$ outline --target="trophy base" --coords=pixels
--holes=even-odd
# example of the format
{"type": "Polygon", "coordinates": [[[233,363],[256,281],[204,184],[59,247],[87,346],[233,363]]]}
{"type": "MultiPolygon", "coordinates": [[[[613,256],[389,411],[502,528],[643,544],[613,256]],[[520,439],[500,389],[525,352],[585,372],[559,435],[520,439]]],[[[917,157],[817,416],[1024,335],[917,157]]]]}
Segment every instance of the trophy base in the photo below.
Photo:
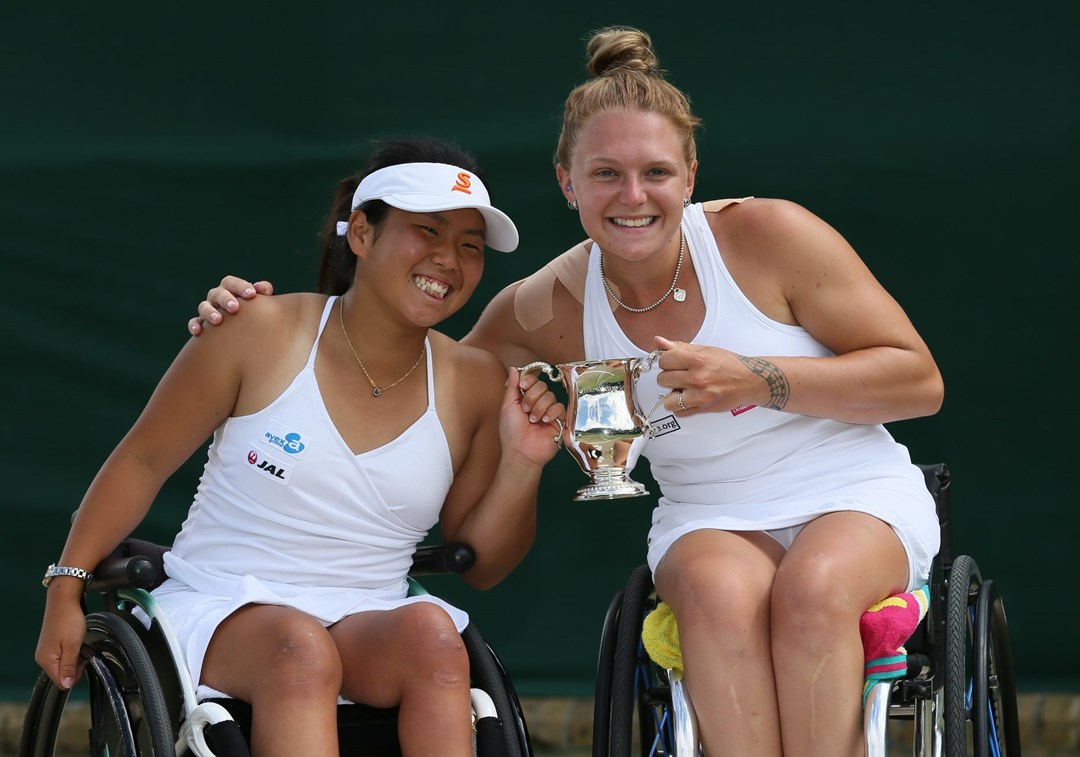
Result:
{"type": "Polygon", "coordinates": [[[644,496],[648,496],[649,492],[645,486],[628,478],[623,478],[618,480],[610,480],[595,482],[578,490],[573,501],[588,501],[608,499],[630,498],[644,496]]]}

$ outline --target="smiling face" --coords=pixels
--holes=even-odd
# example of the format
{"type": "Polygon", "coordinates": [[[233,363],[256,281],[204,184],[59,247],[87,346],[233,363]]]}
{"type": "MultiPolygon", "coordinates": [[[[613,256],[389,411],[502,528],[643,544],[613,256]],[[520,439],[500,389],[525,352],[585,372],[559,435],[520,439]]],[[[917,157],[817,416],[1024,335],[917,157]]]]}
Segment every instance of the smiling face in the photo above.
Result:
{"type": "Polygon", "coordinates": [[[368,226],[363,212],[355,212],[350,220],[349,243],[364,265],[357,267],[356,285],[365,287],[373,294],[398,307],[407,319],[418,325],[433,326],[453,314],[465,304],[479,283],[484,263],[484,219],[476,209],[464,209],[426,213],[416,213],[390,208],[386,218],[375,228],[368,226]]]}
{"type": "Polygon", "coordinates": [[[697,166],[687,161],[682,140],[671,122],[662,115],[640,111],[616,111],[595,114],[582,125],[573,151],[571,166],[557,165],[557,174],[564,197],[577,203],[584,231],[605,251],[627,260],[642,260],[677,238],[685,200],[691,195],[697,166]]]}

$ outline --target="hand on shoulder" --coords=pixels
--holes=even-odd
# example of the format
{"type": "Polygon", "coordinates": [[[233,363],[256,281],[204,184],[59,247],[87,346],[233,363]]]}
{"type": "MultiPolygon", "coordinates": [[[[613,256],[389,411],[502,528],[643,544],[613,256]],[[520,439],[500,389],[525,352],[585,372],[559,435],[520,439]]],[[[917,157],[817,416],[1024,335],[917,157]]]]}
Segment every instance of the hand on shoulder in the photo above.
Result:
{"type": "Polygon", "coordinates": [[[295,293],[266,297],[254,297],[230,315],[228,328],[207,329],[197,341],[222,341],[228,343],[248,342],[262,334],[272,338],[276,334],[279,338],[307,320],[317,317],[326,301],[326,296],[312,293],[295,293]]]}
{"type": "Polygon", "coordinates": [[[194,336],[199,336],[207,325],[213,326],[223,323],[226,314],[239,312],[242,301],[255,298],[258,294],[273,295],[273,285],[268,281],[249,282],[241,278],[229,275],[223,278],[219,285],[209,290],[206,298],[197,307],[198,315],[188,321],[188,332],[194,336]]]}

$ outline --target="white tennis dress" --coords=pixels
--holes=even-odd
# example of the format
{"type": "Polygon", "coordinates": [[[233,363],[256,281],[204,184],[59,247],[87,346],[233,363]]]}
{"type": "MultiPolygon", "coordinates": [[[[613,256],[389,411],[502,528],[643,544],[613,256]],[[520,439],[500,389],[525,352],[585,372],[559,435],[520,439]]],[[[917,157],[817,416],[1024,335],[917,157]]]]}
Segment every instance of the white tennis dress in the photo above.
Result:
{"type": "MultiPolygon", "coordinates": [[[[939,546],[939,528],[934,505],[920,470],[911,463],[907,449],[895,441],[882,425],[858,425],[753,406],[677,419],[662,407],[650,418],[658,434],[640,447],[662,492],[649,535],[648,561],[654,572],[664,554],[679,537],[697,529],[774,530],[803,524],[821,514],[839,511],[856,511],[870,514],[893,526],[909,556],[909,587],[921,586],[939,546]]],[[[800,327],[783,324],[764,316],[741,292],[724,263],[700,204],[685,209],[683,226],[706,306],[704,322],[692,343],[717,346],[747,356],[828,356],[832,353],[800,327]]],[[[646,355],[623,332],[614,317],[599,272],[599,250],[593,244],[585,290],[584,336],[586,359],[592,360],[646,355]]],[[[640,376],[637,396],[644,412],[667,390],[657,386],[657,368],[640,376]]]]}
{"type": "MultiPolygon", "coordinates": [[[[436,411],[430,344],[427,349],[428,404],[425,413],[396,439],[377,449],[355,456],[337,430],[323,402],[314,369],[319,340],[336,297],[328,300],[307,362],[286,390],[265,409],[247,416],[230,418],[216,430],[193,504],[165,564],[169,579],[153,593],[180,637],[194,681],[199,684],[205,651],[217,626],[236,609],[251,603],[289,606],[304,611],[327,626],[357,612],[392,609],[413,602],[433,602],[447,610],[460,632],[468,623],[468,614],[431,595],[407,597],[407,575],[415,548],[437,521],[453,477],[450,449],[436,411]]],[[[200,697],[219,693],[199,686],[200,697]]]]}

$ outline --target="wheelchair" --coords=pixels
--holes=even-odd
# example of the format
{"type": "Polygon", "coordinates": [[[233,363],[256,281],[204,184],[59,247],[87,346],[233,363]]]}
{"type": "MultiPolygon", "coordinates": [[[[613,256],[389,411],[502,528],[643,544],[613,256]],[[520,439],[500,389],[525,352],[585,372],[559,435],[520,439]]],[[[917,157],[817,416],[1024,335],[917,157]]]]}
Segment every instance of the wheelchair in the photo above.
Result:
{"type": "MultiPolygon", "coordinates": [[[[952,556],[949,504],[950,473],[944,464],[919,465],[935,501],[941,529],[941,548],[932,565],[928,611],[907,644],[907,672],[896,679],[873,682],[864,704],[865,745],[867,757],[884,757],[889,753],[889,724],[912,723],[911,746],[915,757],[1019,756],[1021,751],[1014,671],[1002,596],[992,581],[982,577],[974,559],[966,555],[952,556]]],[[[629,757],[636,749],[642,755],[696,756],[701,753],[693,707],[679,672],[662,668],[650,659],[641,641],[643,618],[659,603],[647,564],[634,570],[625,589],[615,594],[604,619],[596,677],[593,734],[593,757],[629,757]]]]}
{"type": "MultiPolygon", "coordinates": [[[[56,686],[43,672],[35,683],[25,717],[19,757],[50,757],[77,751],[96,757],[246,757],[249,753],[251,706],[233,698],[198,701],[182,652],[168,621],[149,592],[165,580],[162,558],[168,548],[130,537],[94,571],[83,600],[101,607],[87,614],[87,634],[82,653],[87,669],[75,690],[86,689],[90,722],[85,744],[74,747],[60,742],[65,713],[85,705],[56,686]],[[149,629],[132,612],[137,607],[150,619],[149,629]]],[[[521,707],[506,670],[479,631],[471,624],[461,633],[470,659],[475,753],[481,757],[532,757],[532,747],[521,707]]],[[[396,732],[398,708],[377,708],[359,704],[341,704],[338,708],[339,745],[341,755],[401,755],[396,732]]],[[[409,575],[410,595],[426,593],[415,576],[467,571],[476,557],[470,547],[461,543],[419,547],[409,575]]]]}

